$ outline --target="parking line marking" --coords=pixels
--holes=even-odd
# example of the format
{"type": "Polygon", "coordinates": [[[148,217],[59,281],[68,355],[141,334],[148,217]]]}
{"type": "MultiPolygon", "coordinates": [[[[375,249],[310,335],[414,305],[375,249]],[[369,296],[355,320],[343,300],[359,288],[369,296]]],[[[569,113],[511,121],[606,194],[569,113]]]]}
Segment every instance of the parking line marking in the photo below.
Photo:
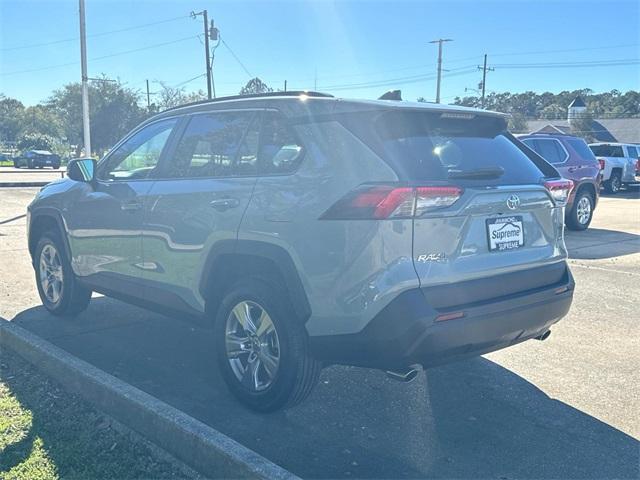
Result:
{"type": "Polygon", "coordinates": [[[611,269],[603,267],[594,266],[586,265],[578,263],[573,263],[570,261],[572,267],[576,266],[577,267],[583,267],[583,268],[599,270],[603,271],[619,273],[633,276],[637,276],[640,277],[640,274],[635,272],[631,272],[620,270],[611,269]]]}

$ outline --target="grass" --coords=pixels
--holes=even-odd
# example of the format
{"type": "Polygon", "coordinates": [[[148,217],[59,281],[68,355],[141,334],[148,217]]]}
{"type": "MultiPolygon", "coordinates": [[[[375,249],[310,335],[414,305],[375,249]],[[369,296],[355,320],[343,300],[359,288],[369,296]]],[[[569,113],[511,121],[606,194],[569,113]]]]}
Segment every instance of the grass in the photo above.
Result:
{"type": "Polygon", "coordinates": [[[0,166],[5,166],[7,167],[12,166],[14,165],[12,159],[11,161],[7,160],[0,160],[0,166]]]}
{"type": "Polygon", "coordinates": [[[63,478],[97,479],[154,478],[185,478],[187,473],[137,437],[114,427],[110,418],[102,414],[78,397],[65,391],[59,386],[45,377],[22,359],[5,350],[0,353],[0,480],[39,480],[63,478]]]}

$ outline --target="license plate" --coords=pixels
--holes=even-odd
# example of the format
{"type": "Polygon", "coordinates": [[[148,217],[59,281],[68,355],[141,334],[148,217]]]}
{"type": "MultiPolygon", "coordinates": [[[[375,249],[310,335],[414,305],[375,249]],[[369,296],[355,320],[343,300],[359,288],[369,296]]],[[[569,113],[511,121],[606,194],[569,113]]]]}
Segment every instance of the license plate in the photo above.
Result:
{"type": "Polygon", "coordinates": [[[521,216],[514,216],[510,217],[504,217],[488,219],[486,221],[489,251],[503,251],[516,249],[524,246],[524,238],[523,221],[521,216]]]}

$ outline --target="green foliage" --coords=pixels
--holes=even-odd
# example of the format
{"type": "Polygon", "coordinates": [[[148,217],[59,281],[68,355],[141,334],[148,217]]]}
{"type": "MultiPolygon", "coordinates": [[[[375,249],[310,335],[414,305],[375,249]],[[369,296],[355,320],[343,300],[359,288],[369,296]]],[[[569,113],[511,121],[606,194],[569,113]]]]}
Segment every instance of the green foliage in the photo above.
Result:
{"type": "Polygon", "coordinates": [[[55,138],[49,135],[34,132],[30,132],[22,135],[17,142],[17,147],[19,151],[32,150],[47,150],[52,151],[56,142],[55,138]]]}
{"type": "Polygon", "coordinates": [[[0,141],[15,141],[22,128],[21,123],[24,110],[24,105],[19,101],[0,94],[0,141]]]}
{"type": "Polygon", "coordinates": [[[273,90],[260,79],[256,77],[247,82],[247,84],[240,90],[239,95],[245,95],[256,94],[272,92],[273,90]]]}
{"type": "Polygon", "coordinates": [[[587,111],[587,112],[581,114],[578,118],[574,118],[570,120],[570,125],[572,133],[578,136],[582,137],[588,142],[593,142],[597,139],[594,137],[592,132],[593,128],[593,115],[587,111]]]}
{"type": "MultiPolygon", "coordinates": [[[[582,90],[565,91],[555,94],[550,92],[538,93],[530,91],[521,93],[512,93],[508,92],[498,93],[492,92],[485,97],[485,109],[511,113],[517,113],[528,118],[566,119],[568,106],[577,96],[581,96],[585,101],[588,111],[592,113],[594,117],[609,116],[640,116],[640,91],[629,91],[623,94],[617,90],[596,94],[591,89],[580,89],[582,90]]],[[[480,106],[480,97],[475,96],[456,97],[454,104],[475,107],[480,106]]]]}
{"type": "Polygon", "coordinates": [[[508,123],[508,127],[509,131],[516,133],[524,133],[528,131],[526,117],[518,112],[513,112],[510,117],[508,123]]]}
{"type": "MultiPolygon", "coordinates": [[[[146,112],[138,104],[140,96],[138,92],[126,87],[119,82],[94,81],[89,84],[89,97],[91,128],[91,140],[94,151],[103,151],[109,148],[146,117],[146,112]]],[[[83,139],[81,83],[70,83],[55,91],[48,100],[46,105],[61,118],[64,132],[68,141],[73,144],[82,145],[83,139]]]]}

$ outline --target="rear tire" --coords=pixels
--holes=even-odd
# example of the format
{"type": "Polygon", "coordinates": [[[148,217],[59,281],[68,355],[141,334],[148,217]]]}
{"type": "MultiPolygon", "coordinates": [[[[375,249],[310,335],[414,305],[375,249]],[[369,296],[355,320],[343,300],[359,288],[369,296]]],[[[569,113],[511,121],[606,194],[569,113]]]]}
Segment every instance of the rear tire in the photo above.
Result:
{"type": "Polygon", "coordinates": [[[619,171],[614,171],[611,175],[610,179],[604,182],[604,187],[606,192],[611,194],[615,194],[619,193],[622,187],[621,175],[619,171]]]}
{"type": "Polygon", "coordinates": [[[39,295],[44,306],[50,313],[60,316],[74,316],[85,310],[88,306],[91,298],[92,291],[79,284],[75,276],[61,240],[57,232],[47,231],[42,235],[37,244],[34,257],[36,281],[39,295]]]}
{"type": "Polygon", "coordinates": [[[261,412],[269,412],[296,405],[308,397],[318,380],[323,365],[309,355],[307,334],[302,323],[296,315],[290,303],[286,290],[276,282],[258,277],[249,277],[239,281],[228,290],[218,310],[214,326],[215,349],[219,368],[227,386],[236,398],[250,409],[261,412]]]}
{"type": "Polygon", "coordinates": [[[572,208],[568,213],[566,224],[569,229],[579,231],[587,229],[592,221],[594,208],[594,200],[592,195],[590,192],[582,190],[577,193],[574,200],[572,208]]]}

